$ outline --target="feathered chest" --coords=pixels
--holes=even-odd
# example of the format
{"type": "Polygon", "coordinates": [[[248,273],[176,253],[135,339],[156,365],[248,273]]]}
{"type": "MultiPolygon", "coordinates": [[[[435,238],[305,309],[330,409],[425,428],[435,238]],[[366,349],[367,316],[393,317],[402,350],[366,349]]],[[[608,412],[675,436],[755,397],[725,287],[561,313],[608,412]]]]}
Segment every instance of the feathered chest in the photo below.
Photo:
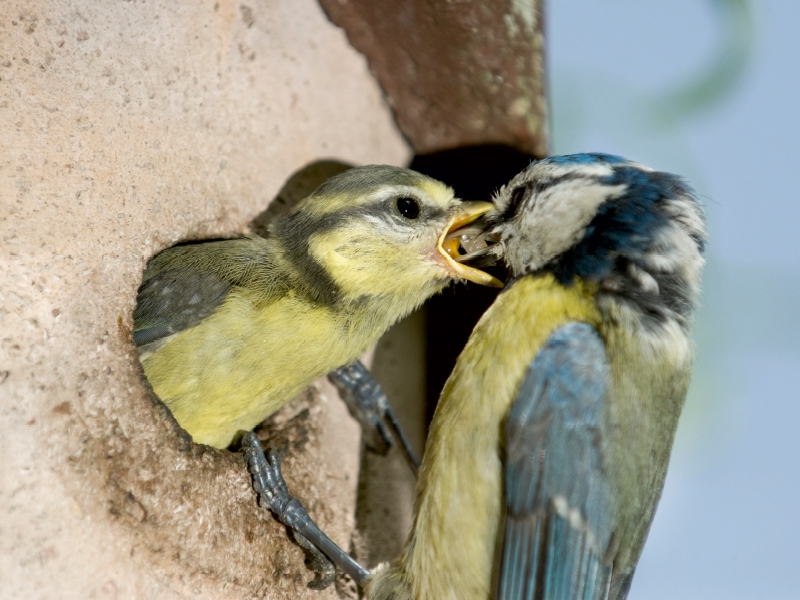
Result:
{"type": "MultiPolygon", "coordinates": [[[[607,404],[603,411],[604,429],[614,432],[599,444],[611,486],[617,491],[644,480],[656,481],[665,470],[671,438],[639,447],[634,458],[621,456],[621,448],[630,448],[629,435],[643,441],[660,439],[652,430],[663,423],[664,412],[676,415],[681,407],[672,398],[683,398],[682,369],[675,366],[685,364],[684,352],[673,344],[651,344],[652,340],[637,339],[636,334],[619,328],[619,322],[606,318],[597,305],[594,286],[578,281],[569,287],[560,284],[551,276],[521,278],[503,292],[477,325],[445,387],[430,429],[424,465],[420,477],[415,532],[403,562],[415,598],[489,598],[502,534],[500,527],[503,516],[503,472],[506,452],[505,424],[521,385],[540,350],[554,332],[569,323],[586,323],[595,329],[603,340],[609,375],[606,392],[607,404]],[[458,531],[458,545],[436,538],[458,531]]],[[[622,506],[624,535],[635,543],[639,535],[636,523],[651,513],[654,500],[645,490],[635,501],[635,506],[622,506]]]]}

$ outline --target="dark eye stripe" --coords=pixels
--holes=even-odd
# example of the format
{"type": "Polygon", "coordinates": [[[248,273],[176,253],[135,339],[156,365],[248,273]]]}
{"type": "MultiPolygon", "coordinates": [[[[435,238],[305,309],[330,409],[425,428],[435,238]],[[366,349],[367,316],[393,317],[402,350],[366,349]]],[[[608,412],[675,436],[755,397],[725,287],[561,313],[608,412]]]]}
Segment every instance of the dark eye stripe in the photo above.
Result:
{"type": "Polygon", "coordinates": [[[597,180],[593,177],[587,177],[584,175],[576,172],[543,181],[539,181],[535,180],[519,186],[512,191],[510,200],[508,205],[502,216],[502,220],[508,220],[514,218],[520,210],[524,207],[528,209],[532,208],[533,204],[530,199],[534,199],[548,189],[562,183],[578,179],[597,180]]]}
{"type": "Polygon", "coordinates": [[[528,186],[523,185],[516,188],[512,191],[510,200],[502,216],[502,220],[508,220],[514,217],[520,205],[525,197],[528,186]]]}

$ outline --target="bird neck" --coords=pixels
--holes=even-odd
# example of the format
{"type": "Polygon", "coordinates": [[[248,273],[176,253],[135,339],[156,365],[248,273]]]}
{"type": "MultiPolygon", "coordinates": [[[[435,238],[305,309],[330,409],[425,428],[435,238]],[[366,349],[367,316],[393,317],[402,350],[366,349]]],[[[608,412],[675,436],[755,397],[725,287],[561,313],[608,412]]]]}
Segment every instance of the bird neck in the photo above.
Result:
{"type": "Polygon", "coordinates": [[[285,289],[294,291],[296,295],[314,304],[327,307],[332,307],[337,304],[341,294],[339,287],[320,263],[309,253],[307,239],[286,239],[273,235],[269,240],[272,250],[272,261],[275,266],[275,275],[283,280],[285,289]]]}

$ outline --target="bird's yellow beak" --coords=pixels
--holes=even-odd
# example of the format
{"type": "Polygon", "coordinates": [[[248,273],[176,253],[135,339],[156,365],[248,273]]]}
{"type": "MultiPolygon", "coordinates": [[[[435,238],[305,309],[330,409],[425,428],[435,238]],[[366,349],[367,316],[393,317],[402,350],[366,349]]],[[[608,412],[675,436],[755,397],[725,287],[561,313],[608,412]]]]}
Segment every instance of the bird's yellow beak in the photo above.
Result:
{"type": "Polygon", "coordinates": [[[457,230],[471,223],[494,208],[493,203],[476,201],[462,202],[460,211],[451,216],[440,236],[437,243],[437,249],[445,262],[458,277],[490,287],[503,287],[503,283],[488,273],[455,261],[453,257],[458,257],[460,242],[457,230]]]}

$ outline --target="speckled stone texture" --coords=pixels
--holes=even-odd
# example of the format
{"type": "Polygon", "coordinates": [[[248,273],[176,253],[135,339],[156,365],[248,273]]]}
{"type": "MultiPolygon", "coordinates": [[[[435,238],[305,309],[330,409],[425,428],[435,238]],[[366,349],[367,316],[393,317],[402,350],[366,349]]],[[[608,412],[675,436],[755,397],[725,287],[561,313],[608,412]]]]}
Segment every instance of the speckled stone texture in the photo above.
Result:
{"type": "Polygon", "coordinates": [[[541,158],[547,154],[547,117],[544,87],[542,0],[320,0],[331,19],[345,29],[352,44],[367,57],[371,69],[380,82],[393,109],[400,128],[418,155],[471,145],[502,144],[541,158]]]}
{"type": "MultiPolygon", "coordinates": [[[[259,509],[240,455],[191,445],[144,384],[130,332],[135,295],[146,259],[179,240],[236,235],[270,202],[291,174],[322,157],[354,163],[406,164],[409,154],[365,62],[314,0],[228,1],[5,0],[0,11],[0,598],[41,598],[338,598],[345,590],[307,591],[303,555],[277,523],[259,509]]],[[[359,459],[359,430],[327,382],[320,382],[278,417],[275,427],[285,426],[292,451],[285,465],[289,484],[338,543],[351,546],[359,459]]]]}

